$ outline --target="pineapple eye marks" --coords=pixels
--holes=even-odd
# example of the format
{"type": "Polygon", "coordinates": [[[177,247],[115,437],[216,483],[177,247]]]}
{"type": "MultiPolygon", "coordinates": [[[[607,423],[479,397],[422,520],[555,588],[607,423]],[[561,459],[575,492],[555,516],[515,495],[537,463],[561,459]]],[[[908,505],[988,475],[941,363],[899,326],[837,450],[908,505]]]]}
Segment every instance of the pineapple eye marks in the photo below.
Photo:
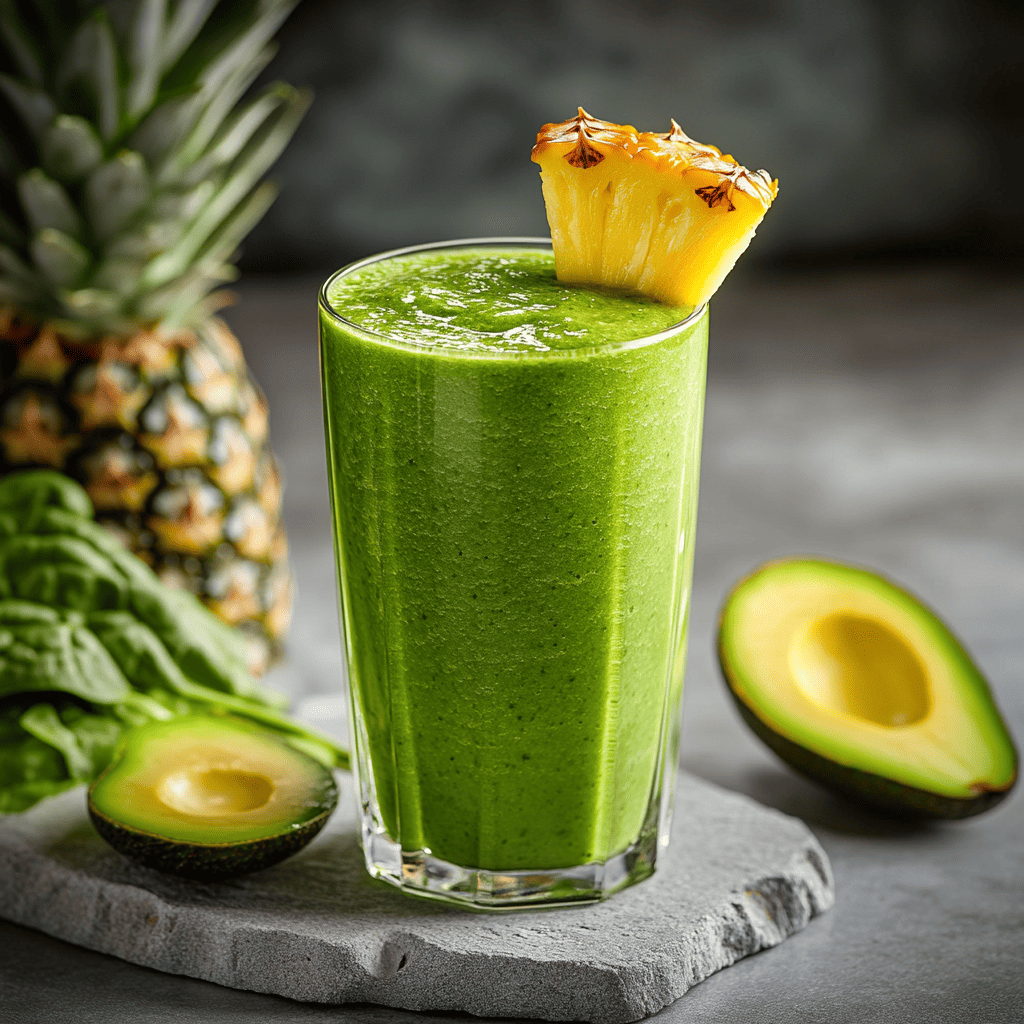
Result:
{"type": "MultiPolygon", "coordinates": [[[[711,207],[728,203],[730,210],[736,209],[728,197],[736,187],[760,199],[767,210],[777,193],[777,183],[766,170],[751,171],[740,165],[731,155],[724,155],[717,147],[700,143],[688,136],[675,120],[671,119],[672,129],[666,133],[638,132],[632,125],[620,125],[594,119],[581,106],[576,117],[560,124],[548,124],[541,129],[531,157],[535,160],[548,144],[574,143],[568,152],[563,153],[563,158],[570,166],[584,170],[597,166],[605,159],[605,147],[614,147],[632,157],[667,161],[683,174],[690,168],[721,175],[722,179],[719,183],[694,189],[711,207]]],[[[615,190],[610,180],[604,188],[609,195],[615,190]]]]}
{"type": "Polygon", "coordinates": [[[718,186],[706,186],[696,190],[696,194],[702,198],[710,208],[725,204],[730,212],[737,209],[731,198],[734,190],[739,189],[759,199],[769,205],[777,191],[777,183],[770,179],[767,171],[761,170],[753,172],[738,166],[718,186]]]}

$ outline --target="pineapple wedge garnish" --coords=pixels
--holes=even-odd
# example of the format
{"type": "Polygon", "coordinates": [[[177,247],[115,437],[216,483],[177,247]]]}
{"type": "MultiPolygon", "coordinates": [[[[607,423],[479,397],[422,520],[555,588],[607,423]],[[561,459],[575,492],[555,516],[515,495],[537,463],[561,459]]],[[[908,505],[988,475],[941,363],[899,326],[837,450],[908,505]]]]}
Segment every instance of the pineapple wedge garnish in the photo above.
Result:
{"type": "Polygon", "coordinates": [[[603,286],[644,295],[664,303],[696,309],[709,301],[748,244],[777,192],[777,182],[764,170],[750,171],[716,148],[690,139],[673,119],[669,133],[638,132],[634,127],[596,120],[579,107],[578,116],[560,124],[547,124],[541,129],[531,157],[541,168],[542,187],[553,244],[557,278],[567,284],[603,286]]]}

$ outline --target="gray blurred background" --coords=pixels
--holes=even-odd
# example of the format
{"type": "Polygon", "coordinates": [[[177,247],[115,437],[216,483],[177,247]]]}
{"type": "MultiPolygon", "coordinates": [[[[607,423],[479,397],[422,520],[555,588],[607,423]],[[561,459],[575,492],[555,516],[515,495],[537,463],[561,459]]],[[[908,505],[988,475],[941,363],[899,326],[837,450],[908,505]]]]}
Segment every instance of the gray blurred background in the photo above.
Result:
{"type": "Polygon", "coordinates": [[[283,186],[282,196],[246,245],[243,268],[253,270],[327,269],[376,250],[438,239],[496,234],[547,234],[538,176],[528,154],[539,125],[572,117],[578,104],[600,118],[665,132],[672,116],[697,140],[717,144],[750,168],[766,168],[780,180],[780,196],[744,263],[758,264],[888,256],[1017,260],[1024,199],[1018,180],[1024,153],[1024,7],[1019,0],[719,0],[715,4],[648,0],[304,0],[280,33],[280,53],[267,75],[314,88],[317,100],[274,174],[283,186]]]}

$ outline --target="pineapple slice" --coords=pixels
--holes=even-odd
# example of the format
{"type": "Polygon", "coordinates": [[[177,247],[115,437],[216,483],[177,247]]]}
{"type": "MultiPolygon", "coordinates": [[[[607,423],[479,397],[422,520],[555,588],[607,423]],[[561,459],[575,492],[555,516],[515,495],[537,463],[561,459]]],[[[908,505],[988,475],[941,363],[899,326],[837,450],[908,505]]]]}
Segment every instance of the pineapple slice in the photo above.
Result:
{"type": "Polygon", "coordinates": [[[640,133],[634,127],[596,120],[580,108],[576,118],[542,127],[530,158],[541,166],[542,186],[553,243],[557,277],[566,284],[597,285],[639,293],[665,303],[697,309],[709,301],[748,244],[777,192],[777,183],[764,170],[750,171],[716,148],[692,141],[674,120],[668,134],[640,133]]]}

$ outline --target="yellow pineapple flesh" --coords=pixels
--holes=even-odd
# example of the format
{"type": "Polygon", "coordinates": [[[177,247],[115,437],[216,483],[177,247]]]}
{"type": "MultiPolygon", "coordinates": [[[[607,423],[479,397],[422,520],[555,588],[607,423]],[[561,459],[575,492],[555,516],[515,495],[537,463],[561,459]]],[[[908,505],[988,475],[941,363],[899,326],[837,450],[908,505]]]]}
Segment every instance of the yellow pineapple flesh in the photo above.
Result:
{"type": "Polygon", "coordinates": [[[765,170],[751,171],[715,147],[691,140],[674,121],[668,133],[638,132],[634,127],[597,120],[580,108],[576,118],[542,127],[531,157],[541,168],[542,186],[553,243],[557,279],[567,284],[602,286],[641,294],[667,304],[697,309],[709,300],[749,243],[757,227],[777,193],[777,184],[765,170]]]}

